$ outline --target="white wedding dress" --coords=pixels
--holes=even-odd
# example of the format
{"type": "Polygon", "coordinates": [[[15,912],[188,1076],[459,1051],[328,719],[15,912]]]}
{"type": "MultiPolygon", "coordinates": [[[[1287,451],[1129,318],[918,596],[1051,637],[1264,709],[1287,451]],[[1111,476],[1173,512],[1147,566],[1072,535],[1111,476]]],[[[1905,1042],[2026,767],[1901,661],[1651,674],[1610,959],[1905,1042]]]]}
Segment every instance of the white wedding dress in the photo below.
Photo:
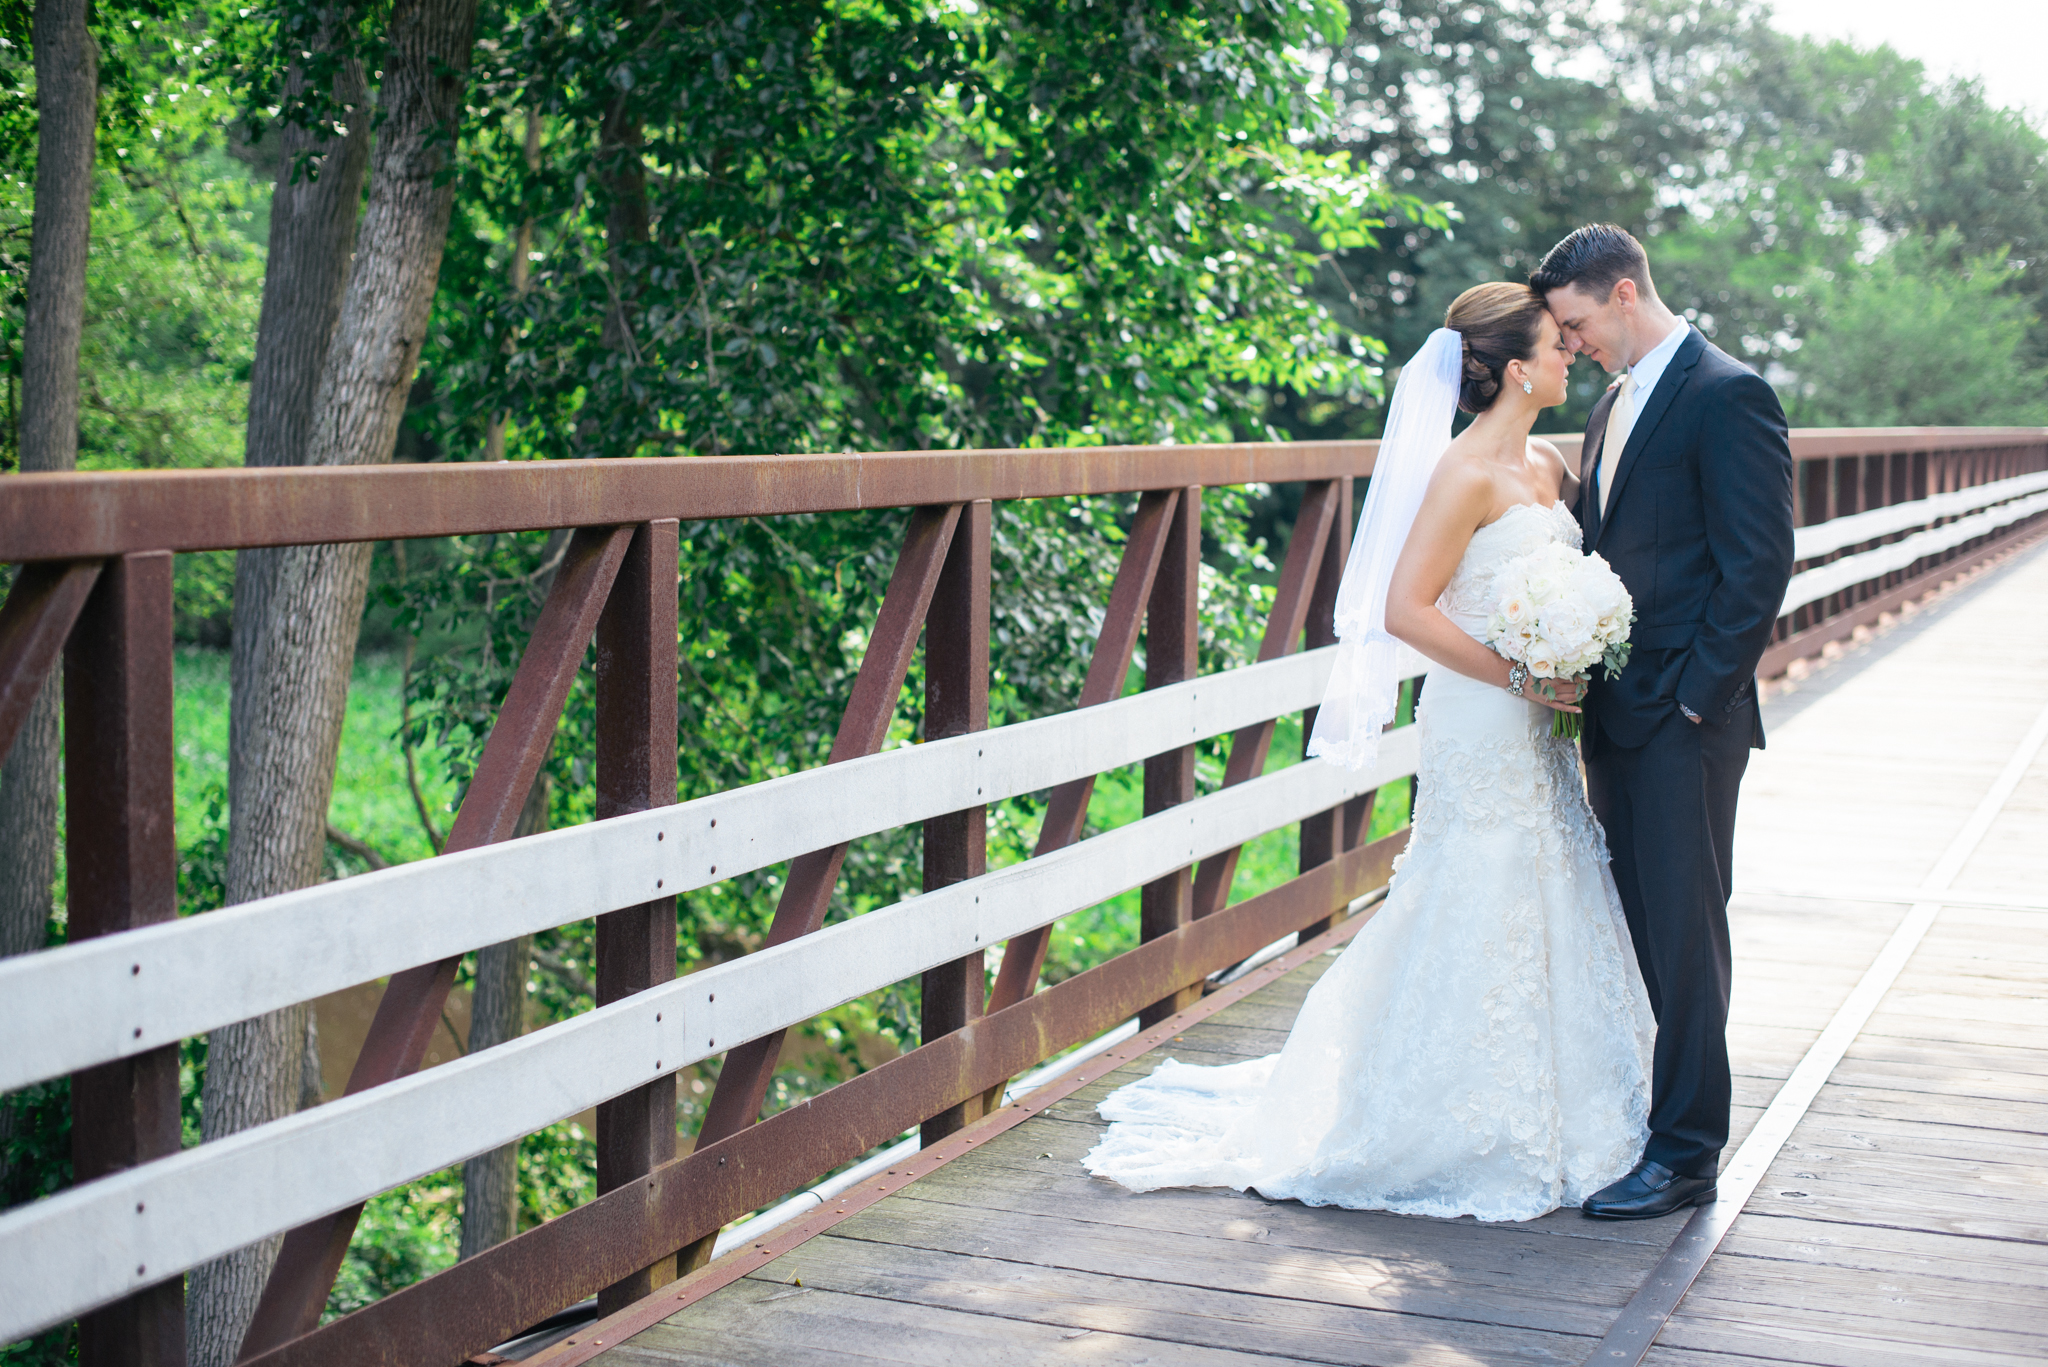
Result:
{"type": "MultiPolygon", "coordinates": [[[[1499,1221],[1531,1219],[1583,1198],[1629,1172],[1645,1145],[1653,1020],[1608,864],[1604,838],[1584,795],[1573,743],[1549,737],[1551,711],[1441,667],[1430,673],[1420,707],[1420,790],[1410,842],[1384,904],[1307,996],[1282,1053],[1234,1065],[1200,1068],[1165,1059],[1154,1073],[1115,1092],[1097,1108],[1112,1124],[1083,1165],[1138,1192],[1172,1186],[1225,1186],[1320,1205],[1499,1221]]],[[[1463,629],[1480,637],[1503,565],[1555,538],[1579,545],[1578,524],[1561,505],[1519,505],[1475,534],[1438,606],[1463,629]]]]}

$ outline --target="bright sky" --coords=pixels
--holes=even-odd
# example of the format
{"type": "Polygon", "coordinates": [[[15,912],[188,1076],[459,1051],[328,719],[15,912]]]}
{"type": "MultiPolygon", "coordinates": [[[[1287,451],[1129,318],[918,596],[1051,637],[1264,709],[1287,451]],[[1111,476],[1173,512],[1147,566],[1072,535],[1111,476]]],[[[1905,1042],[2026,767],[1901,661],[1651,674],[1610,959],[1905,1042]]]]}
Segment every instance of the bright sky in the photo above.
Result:
{"type": "Polygon", "coordinates": [[[1782,31],[1824,38],[1848,38],[1865,47],[1885,43],[1907,56],[1922,61],[1936,77],[1959,76],[1981,78],[1993,103],[2027,108],[2037,127],[2048,127],[2048,0],[1774,0],[1775,26],[1782,31]]]}

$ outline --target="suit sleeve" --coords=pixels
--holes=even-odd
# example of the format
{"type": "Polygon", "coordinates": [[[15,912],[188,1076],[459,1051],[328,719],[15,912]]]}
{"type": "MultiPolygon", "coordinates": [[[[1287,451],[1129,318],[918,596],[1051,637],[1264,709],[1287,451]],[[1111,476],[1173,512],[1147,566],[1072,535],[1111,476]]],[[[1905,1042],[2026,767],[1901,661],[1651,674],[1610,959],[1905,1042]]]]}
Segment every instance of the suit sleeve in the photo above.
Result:
{"type": "Polygon", "coordinates": [[[1677,698],[1711,724],[1724,724],[1735,694],[1752,676],[1770,637],[1791,573],[1794,546],[1793,471],[1786,418],[1774,390],[1760,377],[1746,370],[1724,380],[1709,399],[1710,410],[1700,433],[1699,472],[1707,540],[1720,575],[1678,683],[1677,698]]]}

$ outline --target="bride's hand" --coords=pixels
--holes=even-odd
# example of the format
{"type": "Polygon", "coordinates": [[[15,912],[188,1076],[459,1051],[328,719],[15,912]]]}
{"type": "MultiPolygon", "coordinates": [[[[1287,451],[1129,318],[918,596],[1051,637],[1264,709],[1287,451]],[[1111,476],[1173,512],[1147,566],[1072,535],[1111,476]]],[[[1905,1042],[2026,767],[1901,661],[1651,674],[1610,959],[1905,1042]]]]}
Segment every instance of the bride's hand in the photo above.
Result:
{"type": "Polygon", "coordinates": [[[1562,712],[1575,713],[1580,711],[1587,681],[1577,678],[1557,679],[1531,679],[1532,687],[1528,690],[1532,700],[1540,704],[1562,712]]]}

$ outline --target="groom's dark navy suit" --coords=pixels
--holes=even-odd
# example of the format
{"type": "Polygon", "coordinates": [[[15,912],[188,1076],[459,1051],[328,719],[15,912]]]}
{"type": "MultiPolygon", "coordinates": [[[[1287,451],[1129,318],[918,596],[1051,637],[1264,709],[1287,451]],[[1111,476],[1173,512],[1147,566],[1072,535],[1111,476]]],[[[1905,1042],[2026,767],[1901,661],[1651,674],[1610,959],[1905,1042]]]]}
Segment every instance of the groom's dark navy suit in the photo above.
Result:
{"type": "Polygon", "coordinates": [[[1613,389],[1594,408],[1583,446],[1578,514],[1586,548],[1606,558],[1631,593],[1636,613],[1631,660],[1617,680],[1596,679],[1587,702],[1583,746],[1591,801],[1609,839],[1613,870],[1657,1022],[1648,1157],[1683,1176],[1714,1176],[1728,1134],[1731,1087],[1725,1034],[1731,970],[1727,917],[1737,796],[1749,749],[1764,744],[1753,674],[1776,620],[1793,562],[1792,468],[1786,419],[1772,388],[1690,328],[1662,375],[1639,404],[1602,513],[1598,478],[1613,389]]]}

